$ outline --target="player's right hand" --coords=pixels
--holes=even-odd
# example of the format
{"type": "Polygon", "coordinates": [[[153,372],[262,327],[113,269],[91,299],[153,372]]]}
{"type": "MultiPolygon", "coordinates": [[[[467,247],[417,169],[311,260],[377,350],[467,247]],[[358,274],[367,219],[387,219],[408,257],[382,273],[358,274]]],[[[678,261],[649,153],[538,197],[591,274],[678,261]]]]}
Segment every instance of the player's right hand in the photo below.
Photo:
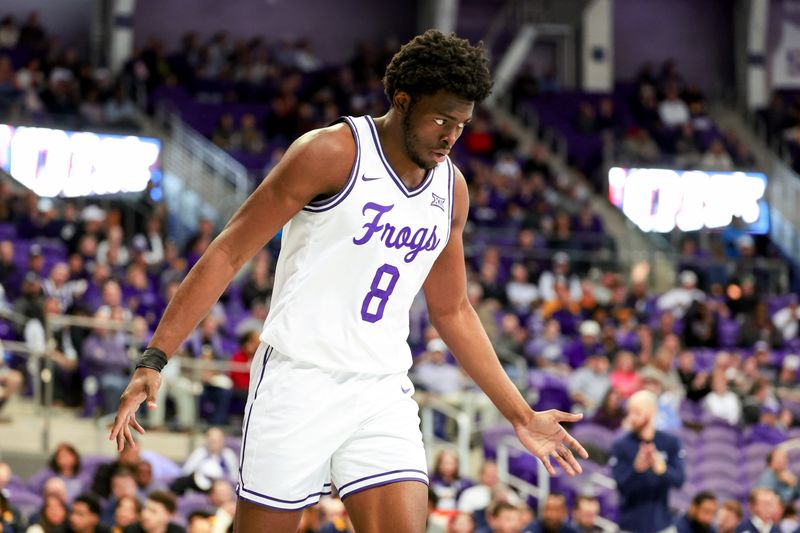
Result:
{"type": "Polygon", "coordinates": [[[131,433],[131,427],[141,434],[145,432],[141,425],[136,421],[136,413],[142,403],[146,400],[149,409],[156,409],[156,394],[161,383],[161,375],[158,371],[147,368],[137,368],[134,373],[128,385],[120,398],[120,404],[108,440],[116,440],[118,451],[123,451],[126,441],[131,448],[135,448],[136,444],[131,433]]]}

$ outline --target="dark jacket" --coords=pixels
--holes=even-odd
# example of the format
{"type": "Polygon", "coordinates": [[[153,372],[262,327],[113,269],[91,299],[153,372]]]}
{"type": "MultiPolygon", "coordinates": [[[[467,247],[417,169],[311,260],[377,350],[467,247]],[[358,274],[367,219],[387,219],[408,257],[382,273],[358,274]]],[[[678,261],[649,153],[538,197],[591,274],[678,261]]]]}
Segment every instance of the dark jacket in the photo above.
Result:
{"type": "Polygon", "coordinates": [[[654,443],[658,451],[664,455],[667,469],[661,476],[650,470],[640,473],[635,470],[633,464],[642,441],[636,433],[628,432],[615,441],[612,447],[612,456],[609,463],[620,495],[619,523],[620,529],[642,533],[653,533],[668,528],[674,524],[668,505],[668,496],[670,488],[678,488],[684,483],[684,453],[677,438],[665,432],[656,431],[654,443]]]}

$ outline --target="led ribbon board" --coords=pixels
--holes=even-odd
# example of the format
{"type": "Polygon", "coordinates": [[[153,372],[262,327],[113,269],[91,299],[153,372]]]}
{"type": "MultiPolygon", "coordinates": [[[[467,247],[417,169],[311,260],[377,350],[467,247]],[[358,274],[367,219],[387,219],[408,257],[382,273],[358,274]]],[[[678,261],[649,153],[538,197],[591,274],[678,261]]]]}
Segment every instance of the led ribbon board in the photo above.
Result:
{"type": "Polygon", "coordinates": [[[695,231],[703,229],[721,229],[731,225],[735,217],[741,218],[750,233],[767,233],[769,229],[768,208],[765,196],[768,178],[762,173],[724,172],[689,170],[685,171],[649,168],[627,168],[613,167],[608,172],[609,201],[622,210],[625,215],[643,231],[650,232],[668,233],[677,228],[682,231],[695,231]]]}
{"type": "Polygon", "coordinates": [[[144,190],[151,179],[160,177],[159,160],[161,145],[159,139],[126,135],[118,135],[68,131],[48,128],[16,126],[0,124],[0,166],[16,180],[42,197],[74,197],[139,192],[144,190]]]}

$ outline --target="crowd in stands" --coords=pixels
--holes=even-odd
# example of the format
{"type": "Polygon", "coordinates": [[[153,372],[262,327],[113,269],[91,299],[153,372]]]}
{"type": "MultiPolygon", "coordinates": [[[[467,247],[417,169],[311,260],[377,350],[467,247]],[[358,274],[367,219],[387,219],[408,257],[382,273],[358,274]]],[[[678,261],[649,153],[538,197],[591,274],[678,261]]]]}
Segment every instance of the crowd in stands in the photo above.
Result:
{"type": "Polygon", "coordinates": [[[79,49],[73,46],[64,46],[56,36],[50,35],[40,22],[38,13],[33,11],[21,22],[9,14],[0,19],[0,120],[4,122],[55,126],[67,129],[119,129],[129,131],[139,127],[139,109],[133,99],[134,79],[124,76],[116,78],[105,69],[93,69],[79,49]]]}
{"type": "MultiPolygon", "coordinates": [[[[694,235],[684,240],[675,287],[657,294],[649,286],[647,268],[617,264],[603,220],[592,210],[590,185],[554,168],[543,145],[521,156],[509,127],[480,110],[452,154],[468,179],[471,201],[466,240],[469,297],[504,364],[537,409],[557,408],[584,412],[594,459],[603,465],[611,447],[590,437],[623,432],[626,400],[642,388],[658,395],[657,427],[689,441],[702,438],[707,427],[723,427],[738,444],[767,443],[758,477],[736,478],[741,491],[725,502],[699,495],[698,462],[687,462],[686,520],[706,523],[708,515],[721,517],[719,523],[740,523],[748,496],[750,513],[768,521],[790,520],[798,479],[774,446],[794,435],[800,413],[799,305],[796,296],[772,294],[774,274],[751,261],[760,243],[738,231],[712,237],[712,255],[701,250],[694,235]],[[760,484],[780,495],[782,505],[773,505],[770,492],[748,492],[760,484]]],[[[153,38],[130,60],[118,81],[86,68],[72,51],[59,49],[33,15],[22,25],[8,18],[0,22],[0,111],[22,120],[87,127],[119,125],[107,106],[132,107],[131,93],[141,91],[150,107],[166,101],[204,122],[197,129],[235,156],[256,155],[259,174],[277,161],[285,144],[305,130],[327,123],[342,114],[383,114],[387,103],[379,80],[390,51],[363,45],[348,66],[324,67],[304,42],[233,41],[223,32],[203,44],[191,33],[175,51],[153,38]]],[[[129,375],[132,356],[141,351],[177,285],[215,236],[214,223],[205,219],[186,243],[172,242],[163,230],[165,206],[145,202],[145,214],[131,227],[123,225],[119,209],[42,199],[2,182],[0,186],[0,281],[3,305],[25,319],[0,319],[0,338],[21,340],[52,363],[55,402],[92,414],[112,412],[129,375]],[[102,319],[95,328],[61,325],[53,314],[102,319]]],[[[74,531],[89,531],[81,520],[130,531],[162,532],[173,519],[193,531],[225,531],[230,523],[232,456],[219,448],[220,434],[210,430],[208,446],[188,460],[185,472],[127,455],[108,467],[88,466],[70,446],[59,447],[47,472],[25,482],[0,469],[0,518],[49,532],[68,522],[74,531]],[[27,504],[24,519],[7,505],[27,504]],[[221,453],[222,462],[207,459],[221,453]],[[22,489],[31,499],[17,498],[22,489]]],[[[248,389],[248,368],[269,306],[277,243],[270,243],[238,277],[164,370],[159,407],[143,421],[148,429],[190,429],[199,425],[234,427],[248,389]],[[238,363],[229,370],[193,370],[197,360],[238,363]]],[[[658,75],[647,69],[628,90],[597,102],[577,96],[565,127],[593,138],[608,130],[640,160],[650,154],[654,164],[665,154],[684,157],[687,165],[750,165],[747,149],[725,132],[717,133],[704,111],[705,99],[667,63],[658,75]]],[[[499,483],[495,464],[487,460],[476,481],[459,478],[457,458],[446,452],[440,455],[431,474],[431,523],[434,531],[475,532],[557,531],[569,518],[577,531],[590,531],[597,512],[614,517],[614,503],[558,482],[537,517],[525,499],[499,483]]],[[[412,309],[410,342],[416,356],[412,373],[421,396],[433,394],[460,407],[470,401],[482,423],[493,424],[498,414],[461,371],[427,319],[421,300],[412,309]]],[[[0,368],[0,406],[12,394],[37,390],[37,368],[16,354],[7,354],[0,368]]],[[[305,512],[303,531],[345,531],[349,526],[341,502],[333,498],[305,512]]],[[[436,431],[447,437],[450,428],[442,424],[436,431]]],[[[559,94],[551,85],[545,98],[559,94]]]]}
{"type": "Polygon", "coordinates": [[[513,89],[512,106],[516,113],[523,115],[533,112],[538,116],[540,130],[551,129],[563,136],[567,143],[569,155],[578,168],[588,176],[596,178],[596,186],[600,188],[600,177],[593,176],[602,168],[604,143],[612,143],[615,163],[628,165],[724,171],[752,169],[757,164],[749,147],[730,130],[718,128],[709,115],[707,98],[699,88],[681,75],[674,60],[667,60],[657,69],[651,62],[644,65],[634,81],[618,83],[610,96],[555,89],[547,83],[547,90],[541,90],[537,79],[526,72],[519,76],[513,89]]]}

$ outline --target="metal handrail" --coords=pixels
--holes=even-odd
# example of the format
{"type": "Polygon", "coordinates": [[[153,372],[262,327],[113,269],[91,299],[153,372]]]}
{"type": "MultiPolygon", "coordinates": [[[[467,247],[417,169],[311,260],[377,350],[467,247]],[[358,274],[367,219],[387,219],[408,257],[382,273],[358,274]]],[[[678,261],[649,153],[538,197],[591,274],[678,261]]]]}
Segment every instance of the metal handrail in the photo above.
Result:
{"type": "Polygon", "coordinates": [[[423,439],[426,444],[425,448],[429,464],[432,464],[433,445],[440,440],[436,437],[434,429],[434,414],[438,413],[454,421],[457,427],[457,437],[456,450],[459,460],[459,475],[463,477],[469,475],[469,463],[470,443],[472,432],[472,418],[468,413],[434,397],[426,396],[420,400],[420,415],[422,423],[422,429],[423,439]]]}
{"type": "MultiPolygon", "coordinates": [[[[499,480],[525,495],[535,497],[539,505],[539,514],[543,511],[546,499],[550,492],[550,475],[541,460],[537,459],[537,478],[539,485],[534,485],[529,482],[510,473],[509,468],[509,460],[512,453],[530,453],[515,436],[508,436],[500,440],[497,447],[497,467],[499,480]]],[[[598,473],[595,473],[589,476],[589,481],[605,487],[615,489],[617,484],[613,479],[598,473]]],[[[595,525],[607,532],[612,533],[619,531],[619,527],[613,522],[599,515],[595,520],[595,525]]]]}

